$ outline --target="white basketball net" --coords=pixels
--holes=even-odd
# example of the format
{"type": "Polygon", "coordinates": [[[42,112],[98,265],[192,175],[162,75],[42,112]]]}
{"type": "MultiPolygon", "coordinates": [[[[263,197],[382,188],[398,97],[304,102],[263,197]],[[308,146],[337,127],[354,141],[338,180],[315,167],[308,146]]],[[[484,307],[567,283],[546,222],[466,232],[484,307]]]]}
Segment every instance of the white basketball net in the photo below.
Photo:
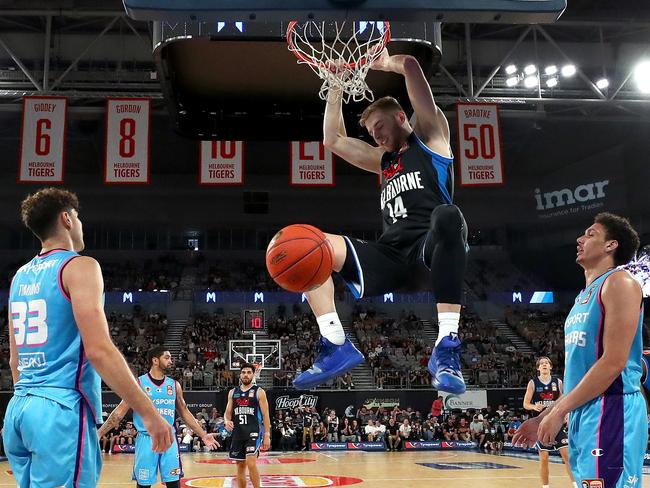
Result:
{"type": "Polygon", "coordinates": [[[289,24],[287,31],[288,48],[296,55],[299,64],[307,64],[323,81],[318,95],[321,99],[326,100],[330,89],[340,90],[343,102],[347,103],[351,100],[357,102],[365,100],[374,101],[374,95],[364,80],[372,64],[380,55],[390,39],[390,26],[388,22],[319,22],[309,21],[302,24],[292,20],[289,24]]]}

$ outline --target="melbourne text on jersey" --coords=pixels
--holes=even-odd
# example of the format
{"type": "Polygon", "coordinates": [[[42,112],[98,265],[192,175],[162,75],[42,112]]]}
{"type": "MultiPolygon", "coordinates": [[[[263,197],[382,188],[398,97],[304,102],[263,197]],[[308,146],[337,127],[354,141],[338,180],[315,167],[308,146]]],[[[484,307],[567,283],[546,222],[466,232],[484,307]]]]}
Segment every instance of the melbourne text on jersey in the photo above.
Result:
{"type": "Polygon", "coordinates": [[[402,193],[406,191],[420,189],[424,189],[421,179],[420,171],[415,171],[400,176],[386,182],[386,186],[381,190],[381,209],[383,210],[386,203],[402,193]]]}

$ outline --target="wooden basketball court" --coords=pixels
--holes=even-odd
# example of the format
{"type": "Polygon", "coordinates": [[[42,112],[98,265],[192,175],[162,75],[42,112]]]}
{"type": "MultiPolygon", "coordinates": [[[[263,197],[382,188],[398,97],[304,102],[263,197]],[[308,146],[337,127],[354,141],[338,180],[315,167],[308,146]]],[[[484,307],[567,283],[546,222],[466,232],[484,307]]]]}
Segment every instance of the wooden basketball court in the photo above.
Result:
{"type": "MultiPolygon", "coordinates": [[[[260,458],[260,469],[262,476],[262,486],[268,488],[349,486],[353,488],[421,488],[425,486],[443,486],[447,488],[506,488],[539,487],[538,464],[536,458],[527,459],[505,455],[500,456],[474,452],[452,451],[432,451],[385,453],[360,452],[326,452],[271,453],[260,458]]],[[[229,462],[224,453],[211,454],[184,454],[182,458],[185,474],[183,487],[209,487],[236,488],[235,469],[229,462]]],[[[129,454],[104,455],[104,466],[99,486],[132,488],[135,484],[131,479],[133,455],[129,454]]],[[[563,465],[552,462],[550,468],[551,488],[572,488],[563,465]]],[[[7,472],[9,463],[3,462],[0,466],[0,486],[15,486],[13,479],[7,472]]],[[[650,478],[644,475],[642,487],[650,488],[650,478]]]]}

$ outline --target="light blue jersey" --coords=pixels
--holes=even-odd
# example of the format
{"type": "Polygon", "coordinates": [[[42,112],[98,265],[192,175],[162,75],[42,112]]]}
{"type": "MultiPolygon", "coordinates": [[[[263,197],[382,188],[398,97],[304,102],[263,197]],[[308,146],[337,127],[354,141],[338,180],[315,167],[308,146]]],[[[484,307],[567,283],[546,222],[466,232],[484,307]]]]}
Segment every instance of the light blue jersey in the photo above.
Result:
{"type": "MultiPolygon", "coordinates": [[[[174,379],[166,376],[161,385],[157,385],[152,377],[147,373],[138,377],[138,381],[144,391],[150,399],[162,417],[174,428],[176,395],[176,383],[174,379]]],[[[133,418],[135,428],[140,432],[147,432],[140,415],[134,412],[133,418]]]]}
{"type": "MultiPolygon", "coordinates": [[[[138,435],[136,439],[136,453],[133,474],[132,478],[142,485],[152,485],[156,481],[158,473],[162,482],[178,481],[183,474],[179,448],[174,434],[174,441],[168,450],[160,455],[152,451],[152,441],[147,432],[140,415],[134,412],[134,425],[138,431],[138,435]]],[[[169,377],[165,377],[160,384],[147,373],[139,377],[138,381],[144,391],[151,400],[162,417],[174,428],[176,395],[176,381],[169,377]]]]}
{"type": "MultiPolygon", "coordinates": [[[[601,298],[602,287],[608,277],[615,272],[627,272],[615,269],[606,272],[595,280],[578,295],[565,323],[565,364],[564,393],[567,394],[573,390],[594,364],[603,355],[603,329],[605,317],[605,312],[601,298]]],[[[642,331],[643,317],[643,310],[641,310],[636,334],[632,344],[627,364],[620,376],[616,378],[604,395],[611,394],[632,393],[640,391],[640,380],[642,373],[641,359],[643,347],[642,331]]]]}
{"type": "MultiPolygon", "coordinates": [[[[643,312],[641,308],[637,329],[625,368],[604,393],[571,412],[569,419],[569,459],[572,471],[579,486],[594,486],[590,482],[594,481],[605,488],[631,488],[641,485],[643,462],[648,437],[646,403],[640,391],[643,312]]],[[[603,285],[608,277],[615,272],[627,272],[619,270],[610,270],[596,279],[579,294],[565,322],[565,371],[564,394],[571,392],[603,354],[603,332],[606,312],[601,297],[603,285]]]]}
{"type": "Polygon", "coordinates": [[[61,275],[65,265],[80,255],[70,250],[55,249],[38,255],[18,270],[12,282],[9,297],[9,310],[17,350],[20,376],[6,414],[4,440],[10,464],[20,486],[95,486],[101,469],[101,463],[95,426],[101,411],[101,379],[86,357],[78,328],[73,315],[70,299],[62,285],[61,275]]]}

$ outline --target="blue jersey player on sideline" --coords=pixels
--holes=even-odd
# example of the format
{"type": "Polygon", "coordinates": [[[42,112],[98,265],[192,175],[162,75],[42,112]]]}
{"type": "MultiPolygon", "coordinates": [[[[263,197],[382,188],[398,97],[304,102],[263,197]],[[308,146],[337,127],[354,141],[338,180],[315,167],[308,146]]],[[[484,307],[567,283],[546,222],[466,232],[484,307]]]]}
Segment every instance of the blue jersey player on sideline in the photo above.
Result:
{"type": "MultiPolygon", "coordinates": [[[[207,447],[215,449],[221,446],[214,438],[218,435],[206,433],[189,410],[184,400],[179,382],[165,375],[172,365],[171,353],[162,346],[156,346],[149,351],[147,356],[150,367],[149,372],[139,377],[138,382],[144,391],[150,398],[158,411],[170,426],[174,425],[175,415],[177,411],[187,426],[199,436],[207,447]]],[[[171,447],[162,453],[154,452],[152,448],[152,440],[137,411],[134,415],[134,423],[138,433],[136,440],[134,469],[132,477],[137,483],[137,487],[148,487],[155,483],[159,471],[161,481],[169,488],[178,488],[183,474],[178,444],[175,436],[171,447]]],[[[99,438],[112,429],[118,426],[131,407],[123,400],[114,410],[98,432],[99,438]]]]}
{"type": "Polygon", "coordinates": [[[101,377],[119,395],[132,403],[153,435],[155,450],[166,450],[172,443],[172,431],[137,384],[124,359],[111,340],[103,308],[103,280],[97,260],[77,254],[84,249],[82,222],[78,217],[79,202],[76,195],[63,189],[45,188],[27,197],[21,204],[21,220],[41,241],[41,252],[17,271],[12,281],[9,297],[9,327],[10,361],[15,391],[5,414],[3,437],[6,454],[19,488],[93,487],[97,486],[102,464],[95,426],[101,415],[101,377]]]}
{"type": "Polygon", "coordinates": [[[562,426],[565,415],[569,413],[569,460],[576,480],[585,488],[633,488],[641,486],[643,464],[648,435],[647,408],[640,387],[642,372],[642,331],[643,315],[641,286],[628,271],[617,267],[628,263],[633,259],[639,246],[639,237],[627,219],[608,213],[596,215],[594,222],[577,241],[577,263],[584,269],[586,286],[578,295],[565,323],[565,363],[564,396],[539,416],[524,423],[513,438],[513,444],[531,445],[538,439],[541,444],[551,444],[562,426]]]}
{"type": "MultiPolygon", "coordinates": [[[[324,117],[324,146],[354,166],[379,175],[381,183],[381,205],[383,232],[376,243],[339,235],[326,234],[334,252],[333,268],[347,284],[356,298],[383,294],[407,287],[417,287],[423,280],[435,295],[439,331],[428,365],[435,389],[457,394],[463,393],[466,387],[461,373],[459,327],[463,281],[467,260],[467,225],[461,211],[453,202],[454,176],[449,125],[443,111],[436,105],[428,82],[416,58],[408,55],[391,55],[385,50],[370,68],[403,76],[410,103],[418,120],[412,127],[404,110],[395,98],[385,97],[375,101],[364,110],[360,122],[372,138],[375,146],[348,135],[343,120],[341,93],[336,88],[329,91],[324,117]]],[[[323,285],[306,293],[309,304],[316,318],[322,338],[320,352],[312,367],[298,375],[294,381],[295,388],[310,389],[350,370],[364,361],[364,357],[346,337],[335,307],[333,282],[330,277],[323,285]]]]}
{"type": "Polygon", "coordinates": [[[260,476],[257,466],[257,459],[260,449],[267,451],[270,447],[270,421],[268,403],[265,391],[254,383],[255,370],[253,365],[245,363],[241,365],[240,376],[240,386],[230,390],[224,415],[225,425],[228,431],[233,432],[229,457],[237,463],[237,488],[246,488],[246,470],[248,470],[253,488],[261,488],[260,476]]]}

